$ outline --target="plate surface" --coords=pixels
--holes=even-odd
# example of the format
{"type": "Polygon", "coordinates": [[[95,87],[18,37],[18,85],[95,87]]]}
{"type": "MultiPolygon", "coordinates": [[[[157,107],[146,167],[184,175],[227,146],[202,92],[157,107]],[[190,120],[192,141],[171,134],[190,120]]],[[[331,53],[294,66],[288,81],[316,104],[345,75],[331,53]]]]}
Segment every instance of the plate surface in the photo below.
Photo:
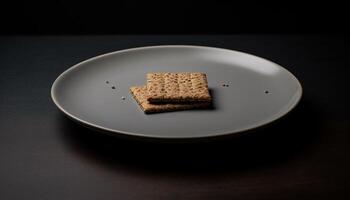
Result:
{"type": "Polygon", "coordinates": [[[71,118],[85,125],[102,130],[109,134],[168,139],[191,139],[232,134],[256,128],[271,122],[283,116],[296,106],[302,96],[302,88],[298,80],[286,69],[270,61],[246,53],[218,48],[195,46],[157,46],[136,48],[114,52],[95,57],[80,63],[67,70],[58,77],[52,86],[51,93],[52,99],[59,109],[71,118]],[[196,71],[206,73],[210,90],[214,100],[214,108],[209,110],[192,110],[145,115],[129,92],[129,86],[145,85],[145,76],[147,72],[159,72],[186,72],[196,71]],[[228,87],[222,86],[227,83],[228,87]]]}

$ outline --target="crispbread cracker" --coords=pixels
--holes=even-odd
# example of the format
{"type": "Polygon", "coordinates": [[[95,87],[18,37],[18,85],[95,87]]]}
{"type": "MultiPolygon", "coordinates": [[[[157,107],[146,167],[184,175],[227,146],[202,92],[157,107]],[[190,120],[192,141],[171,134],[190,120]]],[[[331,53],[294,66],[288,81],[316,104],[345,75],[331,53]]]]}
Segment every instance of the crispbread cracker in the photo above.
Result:
{"type": "Polygon", "coordinates": [[[192,109],[199,108],[206,108],[210,106],[210,103],[205,102],[203,103],[182,104],[150,104],[147,100],[147,90],[146,86],[136,86],[130,88],[131,93],[137,102],[145,113],[153,113],[164,112],[182,110],[192,109]]]}
{"type": "Polygon", "coordinates": [[[147,100],[152,103],[178,103],[182,102],[186,103],[193,102],[211,102],[211,97],[209,93],[208,85],[205,73],[193,72],[184,72],[180,73],[147,73],[147,100]]]}

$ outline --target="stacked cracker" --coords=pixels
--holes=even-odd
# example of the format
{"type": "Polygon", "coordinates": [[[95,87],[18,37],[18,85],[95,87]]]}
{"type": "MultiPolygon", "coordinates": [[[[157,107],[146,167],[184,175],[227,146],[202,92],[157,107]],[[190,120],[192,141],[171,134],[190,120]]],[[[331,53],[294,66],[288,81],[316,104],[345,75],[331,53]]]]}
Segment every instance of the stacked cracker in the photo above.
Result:
{"type": "Polygon", "coordinates": [[[211,97],[209,93],[208,85],[205,73],[194,72],[194,73],[185,72],[183,73],[147,73],[147,86],[139,86],[131,87],[130,90],[133,96],[145,113],[152,113],[182,110],[204,108],[208,108],[211,104],[211,97]]]}

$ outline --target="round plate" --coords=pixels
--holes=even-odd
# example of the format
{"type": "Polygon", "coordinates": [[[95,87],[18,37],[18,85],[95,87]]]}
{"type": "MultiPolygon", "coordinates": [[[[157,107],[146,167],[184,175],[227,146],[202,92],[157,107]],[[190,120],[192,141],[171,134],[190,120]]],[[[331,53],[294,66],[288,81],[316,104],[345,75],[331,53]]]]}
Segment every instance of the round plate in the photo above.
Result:
{"type": "Polygon", "coordinates": [[[98,56],[82,62],[72,67],[60,75],[53,84],[51,92],[52,99],[59,109],[71,118],[83,124],[113,135],[133,136],[168,139],[190,139],[226,135],[253,129],[271,122],[283,116],[296,106],[302,96],[302,88],[299,82],[289,71],[278,65],[265,59],[241,52],[217,48],[196,46],[177,46],[158,46],[144,47],[118,51],[98,56]],[[145,114],[133,98],[129,91],[129,87],[146,84],[146,76],[147,72],[202,72],[207,74],[208,83],[213,99],[213,109],[205,110],[192,110],[152,114],[145,114]]]}

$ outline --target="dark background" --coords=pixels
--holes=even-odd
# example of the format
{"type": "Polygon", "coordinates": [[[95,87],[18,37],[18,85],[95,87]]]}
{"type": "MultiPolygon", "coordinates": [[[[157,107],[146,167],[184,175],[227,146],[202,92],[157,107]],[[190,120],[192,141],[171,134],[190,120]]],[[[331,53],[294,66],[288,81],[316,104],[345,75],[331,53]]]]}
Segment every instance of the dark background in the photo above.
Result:
{"type": "Polygon", "coordinates": [[[1,3],[0,10],[0,34],[179,34],[193,34],[197,33],[204,34],[259,33],[343,33],[348,33],[347,29],[349,14],[347,5],[339,1],[294,1],[290,0],[284,1],[231,1],[185,1],[181,0],[173,1],[150,1],[122,0],[108,1],[104,0],[98,1],[78,1],[58,0],[22,1],[14,0],[1,3]]]}
{"type": "Polygon", "coordinates": [[[1,2],[0,9],[0,199],[85,199],[290,199],[350,199],[350,124],[349,67],[348,6],[341,2],[291,1],[270,2],[238,1],[223,2],[213,1],[95,1],[57,1],[21,1],[1,2]],[[50,89],[53,82],[68,67],[91,57],[113,51],[135,47],[167,44],[182,44],[212,46],[242,51],[266,58],[284,66],[300,80],[304,91],[300,104],[286,117],[271,126],[243,136],[205,143],[191,144],[171,144],[153,143],[113,138],[91,131],[70,121],[55,107],[50,97],[50,89]]]}

